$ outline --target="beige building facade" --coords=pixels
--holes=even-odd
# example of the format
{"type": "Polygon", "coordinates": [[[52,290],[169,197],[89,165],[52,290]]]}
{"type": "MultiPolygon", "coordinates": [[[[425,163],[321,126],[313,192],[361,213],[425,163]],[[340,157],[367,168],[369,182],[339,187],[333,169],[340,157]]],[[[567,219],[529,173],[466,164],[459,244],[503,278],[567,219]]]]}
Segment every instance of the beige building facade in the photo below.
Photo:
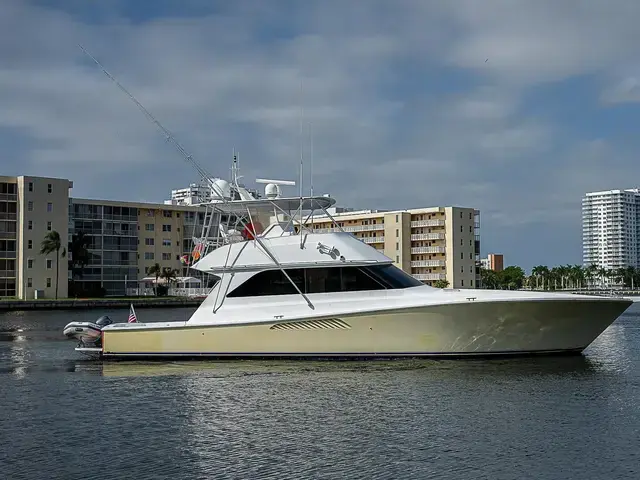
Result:
{"type": "Polygon", "coordinates": [[[148,270],[157,263],[163,269],[174,269],[179,271],[181,276],[194,275],[181,261],[182,256],[191,252],[194,226],[204,224],[204,208],[195,206],[143,203],[72,198],[69,204],[69,226],[71,239],[74,233],[82,232],[92,240],[89,249],[89,262],[80,275],[74,275],[73,282],[81,296],[105,294],[110,296],[123,295],[140,287],[142,279],[154,276],[148,270]]]}
{"type": "Polygon", "coordinates": [[[54,297],[57,283],[58,298],[68,297],[68,263],[66,257],[62,257],[62,253],[66,252],[68,241],[68,212],[69,192],[73,183],[65,179],[20,176],[18,177],[0,177],[0,297],[13,297],[25,299],[54,297]],[[45,255],[40,253],[42,242],[47,234],[53,231],[59,232],[62,250],[45,255]],[[56,262],[58,275],[56,279],[56,262]]]}
{"type": "MultiPolygon", "coordinates": [[[[480,280],[479,269],[480,240],[479,231],[479,211],[472,208],[450,207],[431,207],[397,211],[385,211],[367,210],[336,213],[331,215],[341,228],[380,251],[393,260],[396,265],[423,282],[430,285],[446,283],[453,288],[478,288],[480,280]]],[[[336,231],[330,218],[326,216],[316,216],[311,220],[314,230],[319,232],[336,231]]]]}
{"type": "Polygon", "coordinates": [[[72,296],[120,295],[138,287],[150,268],[157,263],[163,268],[177,269],[182,276],[192,275],[181,261],[181,256],[191,252],[194,227],[203,223],[205,213],[203,207],[71,198],[70,193],[74,183],[66,179],[20,176],[16,177],[0,176],[0,298],[32,299],[37,298],[54,298],[56,290],[56,262],[58,262],[58,298],[70,296],[69,285],[75,290],[72,296]],[[89,262],[84,268],[75,270],[68,268],[72,257],[72,238],[81,231],[89,240],[89,262]],[[40,254],[41,245],[46,235],[53,231],[58,232],[62,241],[60,253],[40,254]]]}

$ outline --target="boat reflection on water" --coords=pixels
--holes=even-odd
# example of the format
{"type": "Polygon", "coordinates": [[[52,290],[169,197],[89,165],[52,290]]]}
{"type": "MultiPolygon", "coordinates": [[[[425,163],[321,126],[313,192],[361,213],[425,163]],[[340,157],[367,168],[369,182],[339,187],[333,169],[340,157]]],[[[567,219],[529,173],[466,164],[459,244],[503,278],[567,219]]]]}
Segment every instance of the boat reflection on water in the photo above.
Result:
{"type": "Polygon", "coordinates": [[[256,375],[284,375],[338,373],[374,374],[379,373],[407,372],[411,371],[416,374],[435,378],[460,377],[484,379],[488,376],[495,378],[505,378],[539,376],[592,375],[601,373],[605,370],[599,362],[586,356],[567,356],[558,357],[491,359],[447,359],[443,360],[417,359],[336,362],[332,361],[238,361],[139,362],[127,361],[76,362],[74,372],[94,373],[106,377],[197,376],[226,378],[256,375]]]}

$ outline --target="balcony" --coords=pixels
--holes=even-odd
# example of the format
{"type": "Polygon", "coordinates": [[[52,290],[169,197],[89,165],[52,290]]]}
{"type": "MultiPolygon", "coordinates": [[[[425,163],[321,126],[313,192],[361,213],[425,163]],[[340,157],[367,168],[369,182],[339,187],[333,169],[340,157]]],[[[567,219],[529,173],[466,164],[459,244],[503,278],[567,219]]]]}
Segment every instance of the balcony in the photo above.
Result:
{"type": "Polygon", "coordinates": [[[360,240],[367,244],[380,243],[384,243],[384,237],[364,237],[358,239],[360,240]]]}
{"type": "Polygon", "coordinates": [[[0,259],[15,259],[18,257],[16,256],[17,252],[15,251],[10,250],[6,251],[0,251],[0,259]]]}
{"type": "Polygon", "coordinates": [[[16,239],[17,232],[0,232],[0,239],[16,239]]]}
{"type": "Polygon", "coordinates": [[[421,227],[434,227],[445,226],[445,221],[443,220],[435,220],[431,219],[433,220],[425,220],[413,221],[411,222],[411,226],[412,228],[421,227]]]}
{"type": "MultiPolygon", "coordinates": [[[[353,232],[376,231],[384,231],[384,224],[375,224],[373,225],[362,225],[348,226],[342,227],[342,231],[353,233],[353,232]]],[[[336,227],[329,227],[331,228],[314,229],[314,233],[323,233],[340,232],[340,228],[336,227]]]]}
{"type": "Polygon", "coordinates": [[[429,274],[417,274],[411,275],[415,278],[421,281],[429,281],[446,280],[446,274],[442,273],[431,273],[429,274]]]}
{"type": "Polygon", "coordinates": [[[444,240],[445,238],[445,234],[443,233],[428,233],[424,234],[412,234],[411,236],[411,240],[413,241],[428,240],[444,240]]]}
{"type": "Polygon", "coordinates": [[[17,213],[14,213],[0,212],[0,220],[11,220],[16,221],[17,219],[17,213]]]}
{"type": "Polygon", "coordinates": [[[415,248],[411,248],[411,254],[424,254],[443,253],[447,252],[445,247],[413,247],[415,248]]]}
{"type": "Polygon", "coordinates": [[[16,271],[15,269],[13,270],[0,270],[0,278],[16,278],[16,271]]]}
{"type": "Polygon", "coordinates": [[[0,201],[8,201],[17,202],[17,198],[18,198],[17,194],[1,193],[0,194],[0,201]]]}
{"type": "Polygon", "coordinates": [[[446,264],[445,260],[422,260],[420,261],[411,261],[411,267],[444,267],[447,265],[446,264]]]}

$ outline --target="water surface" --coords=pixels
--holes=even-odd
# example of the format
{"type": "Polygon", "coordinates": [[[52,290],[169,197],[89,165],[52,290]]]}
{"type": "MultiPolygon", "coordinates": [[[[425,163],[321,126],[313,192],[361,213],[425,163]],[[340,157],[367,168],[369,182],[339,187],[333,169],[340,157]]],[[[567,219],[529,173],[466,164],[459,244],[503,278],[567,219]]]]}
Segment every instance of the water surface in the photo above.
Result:
{"type": "MultiPolygon", "coordinates": [[[[89,311],[19,312],[0,314],[0,478],[17,479],[276,479],[481,479],[640,479],[640,305],[636,305],[616,322],[581,356],[525,359],[356,362],[261,361],[143,362],[87,360],[73,350],[75,343],[62,338],[62,327],[70,320],[94,319],[107,312],[116,321],[126,321],[127,310],[89,311]]],[[[139,309],[140,320],[186,320],[193,309],[139,309]]]]}

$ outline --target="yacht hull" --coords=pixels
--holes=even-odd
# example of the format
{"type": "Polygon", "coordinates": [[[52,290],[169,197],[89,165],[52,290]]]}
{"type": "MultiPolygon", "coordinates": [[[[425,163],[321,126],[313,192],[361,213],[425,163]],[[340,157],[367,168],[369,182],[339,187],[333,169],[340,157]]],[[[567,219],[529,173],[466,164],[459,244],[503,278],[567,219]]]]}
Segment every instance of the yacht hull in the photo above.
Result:
{"type": "Polygon", "coordinates": [[[143,324],[119,328],[116,324],[103,331],[103,357],[231,357],[235,358],[258,357],[357,357],[385,357],[489,356],[580,353],[628,308],[632,302],[618,299],[546,300],[474,302],[427,306],[308,319],[301,318],[249,324],[196,325],[186,324],[159,325],[143,324]]]}

